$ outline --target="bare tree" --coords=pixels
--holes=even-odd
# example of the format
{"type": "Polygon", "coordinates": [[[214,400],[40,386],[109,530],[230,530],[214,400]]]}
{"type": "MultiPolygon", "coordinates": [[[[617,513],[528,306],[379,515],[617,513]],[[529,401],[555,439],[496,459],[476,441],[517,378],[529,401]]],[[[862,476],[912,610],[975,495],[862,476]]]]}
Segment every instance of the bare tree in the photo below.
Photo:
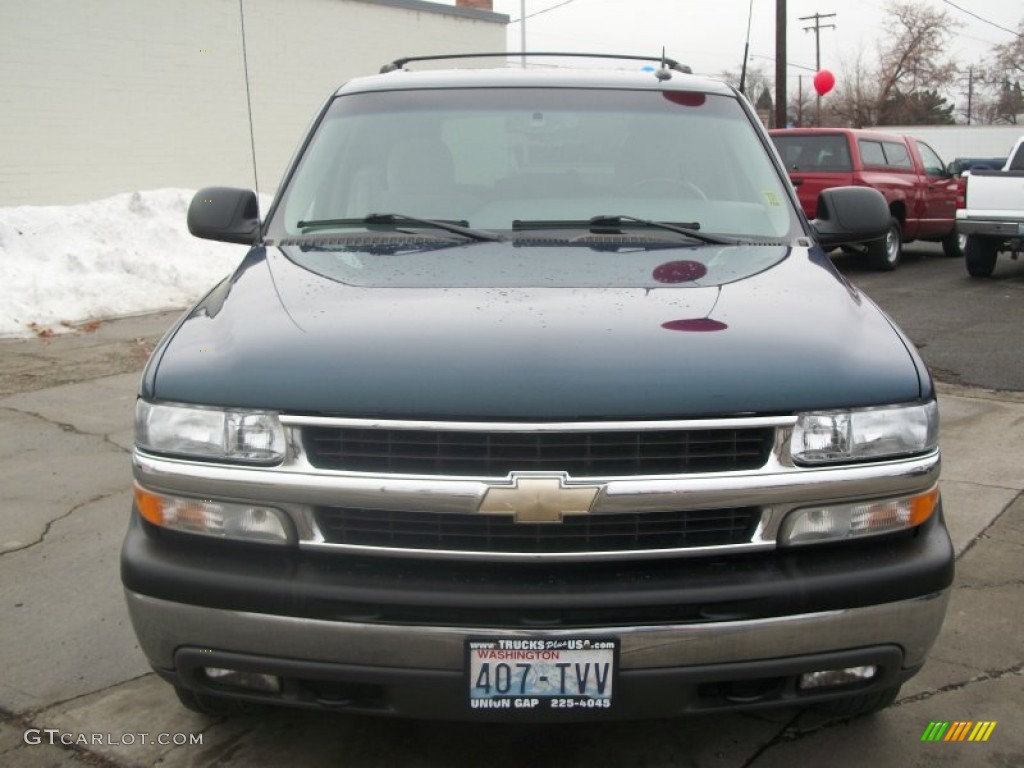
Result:
{"type": "MultiPolygon", "coordinates": [[[[745,94],[750,101],[754,102],[766,87],[770,89],[773,88],[774,78],[768,74],[759,66],[749,66],[746,72],[744,87],[745,94]]],[[[717,78],[734,87],[739,88],[741,76],[739,72],[722,71],[717,78]]]]}
{"type": "Polygon", "coordinates": [[[928,91],[941,91],[946,89],[956,73],[955,61],[944,56],[953,28],[953,22],[946,12],[932,8],[919,1],[900,0],[887,9],[886,27],[888,31],[878,46],[877,70],[865,65],[863,51],[858,51],[855,59],[843,63],[834,98],[830,97],[826,113],[828,122],[858,127],[882,124],[897,124],[919,119],[920,98],[913,95],[928,91]]]}
{"type": "MultiPolygon", "coordinates": [[[[758,66],[752,66],[747,69],[745,77],[744,90],[746,96],[754,106],[766,127],[774,127],[774,114],[771,105],[764,107],[764,98],[767,91],[769,103],[771,99],[770,94],[774,87],[774,79],[758,66]]],[[[734,87],[739,88],[741,76],[739,72],[722,71],[717,78],[734,87]]]]}
{"type": "Polygon", "coordinates": [[[840,74],[834,91],[828,95],[823,114],[823,123],[860,128],[877,124],[878,77],[864,62],[864,52],[858,49],[854,58],[841,60],[840,74]]]}
{"type": "Polygon", "coordinates": [[[1022,95],[1022,83],[1024,83],[1024,18],[1018,23],[1018,35],[1010,42],[994,47],[994,62],[989,75],[989,81],[996,92],[991,105],[992,122],[998,123],[1015,124],[1024,122],[1024,95],[1022,95]]]}
{"type": "Polygon", "coordinates": [[[995,69],[1009,81],[1024,79],[1024,18],[1018,24],[1017,38],[1007,43],[995,47],[995,69]]]}
{"type": "Polygon", "coordinates": [[[944,10],[937,10],[919,3],[909,2],[897,2],[887,11],[891,22],[889,31],[879,47],[879,74],[875,108],[879,123],[907,123],[906,107],[911,93],[946,88],[956,74],[956,65],[954,60],[942,56],[952,35],[953,21],[944,10]]]}
{"type": "MultiPolygon", "coordinates": [[[[787,107],[789,123],[796,127],[815,125],[815,103],[814,92],[810,76],[801,74],[797,76],[798,87],[795,95],[791,94],[787,107]]],[[[826,113],[823,109],[822,119],[824,124],[826,113]]]]}

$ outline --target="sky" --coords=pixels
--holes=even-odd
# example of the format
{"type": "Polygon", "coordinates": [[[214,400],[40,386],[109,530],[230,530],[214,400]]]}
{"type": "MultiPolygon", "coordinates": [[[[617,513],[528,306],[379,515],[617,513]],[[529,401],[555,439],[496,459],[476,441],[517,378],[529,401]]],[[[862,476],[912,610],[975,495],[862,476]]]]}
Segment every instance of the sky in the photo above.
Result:
{"type": "MultiPolygon", "coordinates": [[[[696,73],[717,76],[724,71],[740,72],[749,13],[753,9],[750,31],[750,65],[762,68],[770,77],[774,76],[776,0],[560,0],[493,0],[493,11],[510,15],[508,50],[521,50],[521,9],[525,2],[527,50],[610,51],[631,54],[660,54],[663,45],[668,56],[691,66],[696,73]]],[[[876,42],[884,36],[887,0],[787,0],[788,75],[794,79],[799,73],[813,77],[816,67],[815,33],[803,29],[814,25],[813,14],[836,14],[820,20],[820,67],[829,69],[839,78],[845,60],[851,60],[862,49],[869,64],[875,61],[876,42]]],[[[949,12],[958,32],[949,52],[964,69],[984,59],[993,46],[1013,40],[1013,35],[999,27],[1015,31],[1024,16],[1024,3],[1018,0],[920,0],[929,6],[949,12]]]]}

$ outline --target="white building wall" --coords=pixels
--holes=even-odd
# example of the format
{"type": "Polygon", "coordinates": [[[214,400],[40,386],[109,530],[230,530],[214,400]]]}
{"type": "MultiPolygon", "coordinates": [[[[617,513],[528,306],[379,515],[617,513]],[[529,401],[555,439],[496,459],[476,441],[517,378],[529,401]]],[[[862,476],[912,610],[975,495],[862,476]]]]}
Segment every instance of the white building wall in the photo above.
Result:
{"type": "Polygon", "coordinates": [[[1024,135],[1024,126],[962,125],[951,126],[879,126],[876,130],[913,136],[923,141],[933,148],[944,162],[948,163],[957,157],[989,158],[1007,157],[1012,149],[1017,139],[1024,135]]]}
{"type": "MultiPolygon", "coordinates": [[[[215,185],[254,186],[242,49],[239,0],[30,0],[0,0],[0,206],[27,204],[67,204],[140,189],[215,185]]],[[[261,192],[273,192],[306,126],[332,90],[352,76],[375,73],[383,63],[407,55],[476,51],[505,51],[507,16],[417,0],[245,0],[243,5],[258,175],[261,192]]]]}

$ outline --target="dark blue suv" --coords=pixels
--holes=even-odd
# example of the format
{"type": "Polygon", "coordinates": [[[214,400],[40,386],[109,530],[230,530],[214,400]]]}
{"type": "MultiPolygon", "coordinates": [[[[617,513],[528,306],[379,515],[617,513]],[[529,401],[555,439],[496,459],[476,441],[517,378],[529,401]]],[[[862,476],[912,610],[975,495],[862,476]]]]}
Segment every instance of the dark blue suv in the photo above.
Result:
{"type": "Polygon", "coordinates": [[[319,113],[265,217],[251,191],[212,187],[197,194],[187,215],[194,235],[248,245],[242,264],[180,319],[156,349],[141,379],[136,415],[135,504],[121,558],[127,603],[142,650],[187,706],[209,714],[268,703],[428,719],[541,721],[640,718],[780,705],[820,705],[849,715],[883,708],[923,663],[943,621],[954,562],[939,495],[938,411],[931,376],[910,341],[873,302],[834,270],[825,249],[884,235],[890,216],[881,195],[867,188],[824,191],[814,221],[804,217],[773,146],[747,101],[734,90],[661,62],[651,71],[498,68],[413,72],[404,67],[344,84],[319,113]]]}

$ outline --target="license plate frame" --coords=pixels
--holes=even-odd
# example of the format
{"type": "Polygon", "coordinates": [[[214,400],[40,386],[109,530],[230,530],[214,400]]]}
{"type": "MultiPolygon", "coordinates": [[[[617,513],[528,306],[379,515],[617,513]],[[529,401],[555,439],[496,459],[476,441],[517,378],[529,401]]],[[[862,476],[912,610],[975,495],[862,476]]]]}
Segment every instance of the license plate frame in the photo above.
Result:
{"type": "Polygon", "coordinates": [[[513,638],[473,637],[465,640],[465,678],[467,705],[474,711],[532,712],[543,711],[606,712],[613,707],[619,664],[620,642],[616,637],[559,637],[513,638]]]}

